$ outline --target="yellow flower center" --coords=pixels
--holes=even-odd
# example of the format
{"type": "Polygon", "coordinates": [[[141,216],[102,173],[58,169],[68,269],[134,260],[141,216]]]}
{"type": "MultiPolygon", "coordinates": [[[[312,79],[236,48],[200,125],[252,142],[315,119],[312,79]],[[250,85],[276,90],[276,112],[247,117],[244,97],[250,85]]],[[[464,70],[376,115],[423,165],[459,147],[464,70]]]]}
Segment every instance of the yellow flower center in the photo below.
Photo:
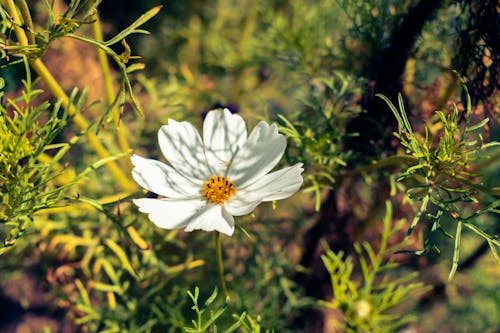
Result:
{"type": "Polygon", "coordinates": [[[233,183],[229,180],[221,176],[211,176],[208,181],[204,185],[203,196],[211,203],[219,204],[224,202],[230,198],[236,192],[236,188],[233,183]]]}

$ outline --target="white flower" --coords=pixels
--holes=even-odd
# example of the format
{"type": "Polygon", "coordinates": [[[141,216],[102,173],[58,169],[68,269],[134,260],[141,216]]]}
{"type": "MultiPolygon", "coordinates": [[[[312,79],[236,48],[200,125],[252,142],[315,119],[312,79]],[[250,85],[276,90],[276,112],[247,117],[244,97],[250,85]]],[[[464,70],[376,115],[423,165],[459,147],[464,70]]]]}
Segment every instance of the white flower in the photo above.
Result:
{"type": "Polygon", "coordinates": [[[199,229],[207,231],[215,230],[232,236],[234,229],[234,217],[250,213],[261,202],[283,199],[297,192],[303,181],[301,174],[303,170],[301,163],[269,173],[280,160],[286,148],[286,138],[279,133],[276,124],[270,125],[262,121],[255,127],[248,137],[245,122],[239,115],[234,115],[226,109],[209,111],[203,125],[203,140],[193,125],[187,122],[178,122],[171,119],[158,132],[159,146],[171,165],[134,155],[130,158],[134,166],[132,173],[134,180],[142,187],[163,197],[159,199],[145,198],[133,200],[141,212],[149,214],[149,219],[161,228],[170,229],[183,228],[187,231],[199,229]]]}

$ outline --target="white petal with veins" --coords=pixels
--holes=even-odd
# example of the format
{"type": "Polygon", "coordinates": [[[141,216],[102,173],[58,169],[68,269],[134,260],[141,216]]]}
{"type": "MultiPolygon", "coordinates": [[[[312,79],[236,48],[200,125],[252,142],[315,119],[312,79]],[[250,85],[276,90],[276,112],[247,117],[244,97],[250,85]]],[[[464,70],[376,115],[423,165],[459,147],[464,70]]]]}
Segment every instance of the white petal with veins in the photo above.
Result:
{"type": "Polygon", "coordinates": [[[203,182],[209,178],[211,173],[206,160],[203,143],[199,134],[192,124],[185,122],[179,122],[170,119],[167,125],[162,126],[158,134],[159,143],[161,150],[165,157],[178,172],[191,179],[196,179],[203,182]]]}
{"type": "Polygon", "coordinates": [[[192,219],[186,227],[185,231],[189,232],[195,230],[214,231],[214,230],[231,236],[234,231],[234,221],[233,217],[225,211],[222,205],[210,204],[205,206],[203,214],[198,215],[192,219]]]}
{"type": "Polygon", "coordinates": [[[262,198],[262,201],[268,201],[285,199],[297,192],[303,182],[301,174],[303,172],[302,163],[298,163],[293,166],[284,168],[268,174],[257,180],[257,181],[238,191],[235,196],[241,196],[250,200],[253,198],[262,198]]]}
{"type": "Polygon", "coordinates": [[[159,227],[167,229],[175,229],[185,227],[196,218],[204,214],[208,208],[204,200],[196,199],[187,200],[185,199],[160,199],[142,198],[133,200],[134,204],[138,206],[140,211],[149,215],[149,219],[159,227]]]}
{"type": "Polygon", "coordinates": [[[248,214],[254,210],[256,206],[262,202],[261,198],[251,201],[246,200],[240,196],[235,195],[235,197],[230,199],[225,203],[225,207],[228,213],[234,216],[240,216],[248,214]]]}
{"type": "Polygon", "coordinates": [[[242,188],[246,185],[254,182],[272,170],[282,157],[286,147],[286,140],[284,136],[278,133],[276,124],[270,125],[262,121],[254,129],[249,136],[247,141],[234,158],[229,168],[227,175],[236,185],[237,188],[242,188]]]}
{"type": "Polygon", "coordinates": [[[234,156],[244,144],[247,139],[247,133],[245,123],[241,116],[233,114],[225,108],[223,111],[212,111],[208,112],[203,125],[203,139],[207,161],[213,175],[225,175],[227,168],[234,156]]]}
{"type": "Polygon", "coordinates": [[[131,160],[134,166],[132,173],[134,180],[142,187],[152,192],[166,197],[175,198],[181,198],[200,197],[200,188],[202,184],[199,180],[197,185],[183,176],[173,168],[159,161],[143,158],[137,155],[132,155],[131,160]]]}

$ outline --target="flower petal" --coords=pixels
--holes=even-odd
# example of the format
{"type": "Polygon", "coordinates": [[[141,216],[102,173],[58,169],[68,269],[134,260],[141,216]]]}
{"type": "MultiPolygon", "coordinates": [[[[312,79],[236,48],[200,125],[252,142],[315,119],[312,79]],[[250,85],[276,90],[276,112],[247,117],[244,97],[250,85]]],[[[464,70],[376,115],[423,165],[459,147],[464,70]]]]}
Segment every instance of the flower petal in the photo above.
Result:
{"type": "Polygon", "coordinates": [[[200,192],[203,185],[200,181],[197,185],[183,176],[171,167],[161,162],[155,160],[143,158],[137,155],[132,155],[131,160],[134,166],[132,173],[133,179],[143,188],[157,194],[171,198],[186,198],[201,197],[200,192]]]}
{"type": "Polygon", "coordinates": [[[207,206],[203,213],[196,217],[192,219],[186,227],[185,231],[189,232],[195,230],[214,231],[218,231],[227,235],[230,236],[234,233],[234,218],[220,205],[216,205],[212,204],[207,206]]]}
{"type": "Polygon", "coordinates": [[[221,205],[207,205],[205,200],[197,199],[184,200],[174,199],[160,199],[140,198],[132,201],[139,207],[139,211],[149,214],[149,218],[156,226],[166,229],[176,229],[184,227],[187,232],[199,229],[207,231],[211,231],[215,230],[231,236],[234,231],[234,218],[226,212],[221,205]]]}
{"type": "Polygon", "coordinates": [[[237,188],[243,187],[254,182],[269,172],[279,161],[286,147],[286,140],[284,136],[278,133],[276,124],[270,125],[262,121],[251,132],[245,144],[235,156],[228,170],[227,177],[236,184],[237,188]]]}
{"type": "Polygon", "coordinates": [[[169,118],[168,125],[162,126],[158,133],[159,144],[163,154],[174,168],[180,173],[190,179],[195,179],[205,181],[210,177],[210,171],[208,167],[205,155],[203,143],[197,130],[189,122],[178,122],[169,118]]]}
{"type": "Polygon", "coordinates": [[[244,197],[235,195],[231,200],[227,201],[224,205],[228,213],[234,216],[240,216],[248,214],[254,210],[256,206],[262,202],[262,197],[252,201],[247,201],[244,197]]]}
{"type": "Polygon", "coordinates": [[[246,141],[247,137],[247,132],[245,122],[239,115],[233,114],[227,109],[222,110],[213,110],[208,113],[205,119],[203,127],[203,139],[205,147],[205,152],[208,163],[213,175],[225,175],[228,165],[236,154],[246,141]]]}
{"type": "Polygon", "coordinates": [[[239,189],[234,196],[234,200],[242,200],[239,198],[244,198],[248,202],[260,200],[261,201],[268,201],[284,199],[296,193],[304,181],[301,174],[303,172],[302,163],[298,163],[293,166],[284,168],[268,174],[255,182],[243,188],[239,189]]]}
{"type": "Polygon", "coordinates": [[[149,214],[149,218],[153,223],[159,227],[167,229],[175,229],[187,226],[193,219],[203,214],[207,208],[205,201],[200,199],[183,200],[175,199],[160,199],[142,198],[133,200],[134,204],[138,206],[140,212],[149,214]]]}

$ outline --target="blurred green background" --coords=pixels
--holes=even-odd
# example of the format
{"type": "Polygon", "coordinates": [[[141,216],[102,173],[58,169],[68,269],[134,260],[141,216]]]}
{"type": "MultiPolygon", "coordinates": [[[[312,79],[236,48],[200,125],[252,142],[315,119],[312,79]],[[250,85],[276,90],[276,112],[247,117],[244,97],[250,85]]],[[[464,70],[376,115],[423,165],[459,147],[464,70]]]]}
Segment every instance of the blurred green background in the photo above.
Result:
{"type": "MultiPolygon", "coordinates": [[[[310,0],[127,1],[105,0],[98,7],[105,39],[117,34],[154,6],[163,5],[162,11],[142,27],[151,33],[128,36],[127,43],[145,65],[144,70],[131,73],[133,91],[145,115],[141,119],[127,103],[121,120],[135,154],[162,160],[156,137],[159,127],[170,119],[192,121],[199,129],[206,111],[223,106],[244,116],[251,129],[262,118],[289,129],[284,118],[292,122],[301,140],[291,137],[283,166],[300,161],[306,166],[304,191],[282,203],[261,205],[254,214],[237,219],[241,227],[232,238],[223,238],[227,282],[232,300],[220,323],[220,332],[236,321],[230,315],[246,313],[247,331],[302,332],[342,332],[332,324],[338,321],[338,314],[317,306],[317,299],[331,299],[330,278],[321,262],[321,239],[326,239],[334,251],[355,257],[354,242],[367,241],[377,249],[387,199],[393,200],[394,220],[414,218],[416,207],[392,181],[395,170],[386,169],[342,179],[339,175],[402,150],[392,134],[397,125],[387,106],[375,100],[374,93],[384,93],[394,102],[401,91],[414,131],[424,135],[424,125],[436,130],[435,110],[448,110],[464,96],[452,70],[456,70],[467,79],[475,120],[491,119],[483,134],[486,142],[498,140],[500,115],[498,31],[499,9],[496,1],[376,0],[310,0]]],[[[186,291],[199,286],[204,301],[218,284],[212,233],[159,230],[135,209],[128,198],[117,200],[118,185],[103,169],[98,169],[67,194],[72,204],[37,213],[21,239],[0,258],[0,332],[181,332],[195,317],[186,291]]],[[[417,320],[397,330],[403,332],[500,332],[500,266],[486,244],[470,232],[463,235],[459,271],[448,283],[454,241],[440,239],[440,253],[432,252],[423,256],[394,255],[400,268],[391,273],[396,276],[418,271],[418,280],[432,288],[391,309],[396,316],[413,315],[417,320]]],[[[52,44],[42,58],[66,92],[74,87],[89,88],[87,103],[81,114],[97,124],[105,109],[103,76],[93,47],[64,37],[52,44]]],[[[78,173],[97,160],[89,146],[81,142],[72,146],[65,158],[78,173]]],[[[25,73],[22,64],[1,68],[7,94],[15,94],[25,73]]],[[[480,169],[485,184],[491,188],[500,186],[499,160],[480,169]]],[[[47,22],[46,1],[30,1],[29,5],[37,28],[42,30],[47,22]]],[[[112,126],[107,124],[98,135],[112,153],[119,153],[112,126]]],[[[499,234],[499,216],[493,213],[484,215],[477,222],[492,234],[499,234]]],[[[411,236],[407,248],[420,250],[426,225],[411,236]]],[[[70,125],[58,135],[58,142],[65,142],[79,131],[70,125]]],[[[499,197],[484,197],[478,204],[463,209],[470,212],[499,197]]],[[[352,278],[361,285],[361,271],[357,263],[352,278]]],[[[394,244],[402,241],[406,228],[389,240],[394,244]]],[[[443,228],[454,225],[452,217],[443,217],[443,228]]],[[[63,12],[66,3],[55,1],[56,11],[63,12]]],[[[79,33],[90,35],[90,26],[83,25],[79,33]]],[[[118,67],[111,68],[118,83],[118,67]]],[[[215,305],[222,306],[221,296],[215,305]]]]}

